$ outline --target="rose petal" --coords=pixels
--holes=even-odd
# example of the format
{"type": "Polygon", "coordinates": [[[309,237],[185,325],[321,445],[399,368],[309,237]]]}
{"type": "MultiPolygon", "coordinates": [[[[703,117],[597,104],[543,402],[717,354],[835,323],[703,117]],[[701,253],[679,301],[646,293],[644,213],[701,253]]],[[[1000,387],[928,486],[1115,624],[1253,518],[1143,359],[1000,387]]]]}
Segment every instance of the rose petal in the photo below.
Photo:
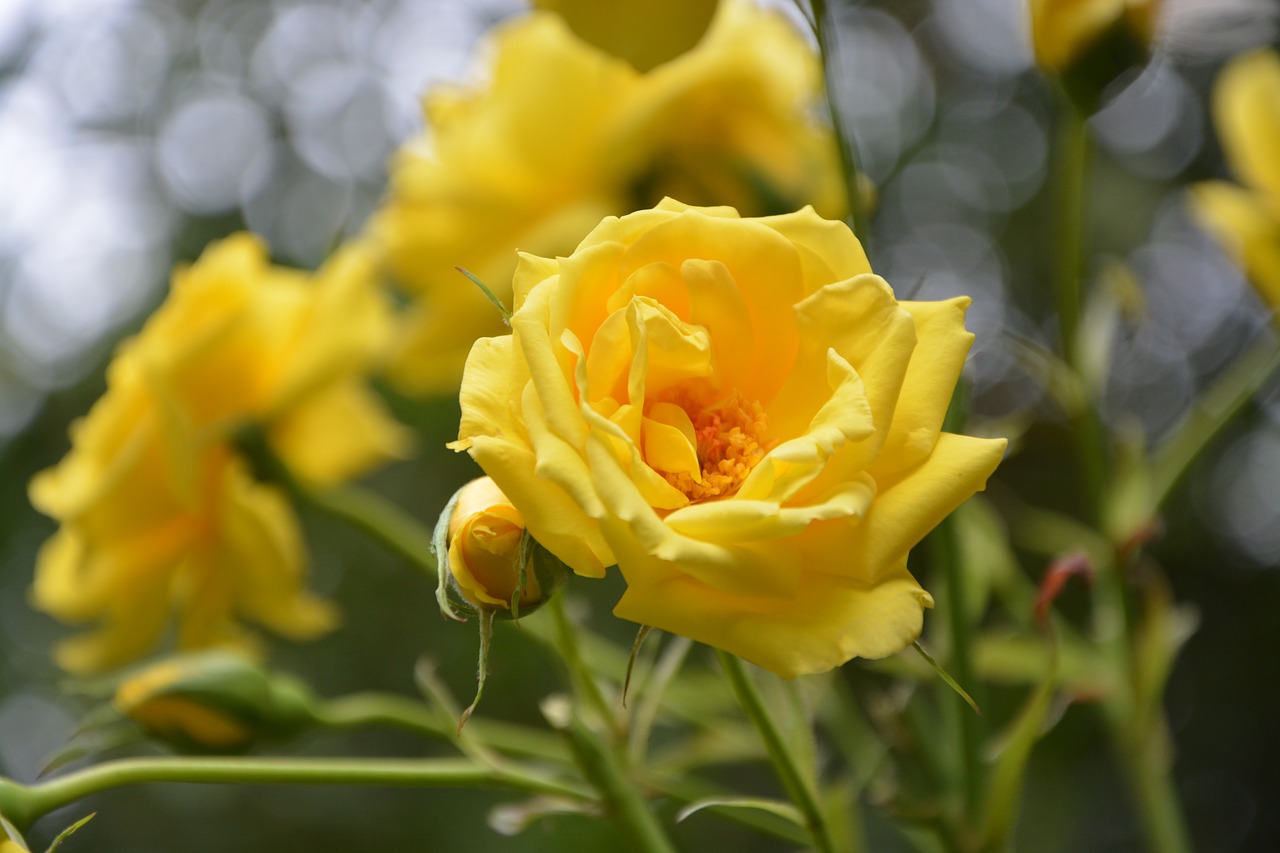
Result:
{"type": "Polygon", "coordinates": [[[900,564],[894,574],[869,587],[851,579],[832,575],[805,575],[794,596],[743,596],[708,585],[691,576],[678,574],[649,583],[631,582],[614,610],[616,616],[675,633],[723,649],[787,678],[828,670],[854,657],[877,658],[892,654],[917,638],[922,627],[923,609],[932,605],[932,600],[900,564]]]}

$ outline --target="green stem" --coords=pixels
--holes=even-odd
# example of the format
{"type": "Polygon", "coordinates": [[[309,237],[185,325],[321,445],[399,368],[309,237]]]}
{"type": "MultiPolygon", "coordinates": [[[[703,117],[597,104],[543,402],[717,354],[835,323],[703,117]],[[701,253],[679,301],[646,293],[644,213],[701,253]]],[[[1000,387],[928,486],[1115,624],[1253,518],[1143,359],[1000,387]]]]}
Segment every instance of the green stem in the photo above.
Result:
{"type": "Polygon", "coordinates": [[[613,708],[604,695],[582,656],[577,641],[577,633],[567,614],[564,603],[565,595],[553,596],[547,607],[553,617],[556,645],[567,668],[575,694],[585,701],[599,717],[600,721],[616,734],[620,734],[618,720],[613,708]]]}
{"type": "Polygon", "coordinates": [[[822,853],[834,853],[834,845],[815,791],[766,707],[760,694],[741,660],[728,652],[717,650],[717,658],[741,707],[760,735],[780,780],[795,806],[799,809],[816,848],[822,853]]]}
{"type": "MultiPolygon", "coordinates": [[[[1054,290],[1063,360],[1075,376],[1080,377],[1082,364],[1080,325],[1083,302],[1085,207],[1085,195],[1090,147],[1085,117],[1063,92],[1059,99],[1058,119],[1059,123],[1052,188],[1054,201],[1054,290]]],[[[1097,522],[1103,506],[1106,457],[1102,433],[1087,389],[1071,414],[1077,445],[1078,462],[1086,504],[1095,514],[1090,520],[1097,522]]]]}
{"type": "Polygon", "coordinates": [[[463,759],[343,759],[184,757],[128,758],[101,764],[29,786],[14,786],[19,792],[5,816],[23,829],[43,815],[93,794],[126,785],[160,782],[218,784],[354,785],[422,787],[498,787],[591,803],[596,798],[579,787],[526,771],[505,767],[488,767],[463,759]]]}
{"type": "MultiPolygon", "coordinates": [[[[944,576],[947,599],[947,625],[949,630],[951,675],[963,689],[977,694],[971,699],[980,707],[985,700],[973,667],[972,640],[975,630],[968,620],[967,579],[962,562],[954,518],[948,517],[940,523],[934,535],[935,557],[944,576]]],[[[983,797],[984,779],[982,751],[986,736],[984,719],[956,691],[948,691],[953,693],[953,714],[958,714],[961,746],[961,778],[965,812],[971,823],[976,821],[983,797]]],[[[944,420],[944,431],[961,433],[968,410],[968,385],[962,381],[957,388],[944,420]]]]}
{"type": "Polygon", "coordinates": [[[584,776],[599,792],[608,815],[618,827],[624,840],[638,853],[674,853],[675,849],[650,809],[648,803],[633,783],[625,777],[609,747],[579,719],[565,696],[553,696],[542,702],[542,710],[549,723],[563,734],[584,776]]]}
{"type": "MultiPolygon", "coordinates": [[[[456,737],[456,715],[442,714],[419,702],[395,694],[359,693],[327,700],[316,710],[320,724],[335,728],[355,728],[367,726],[384,725],[431,737],[452,740],[456,737]]],[[[518,725],[488,720],[472,720],[467,727],[467,734],[486,746],[506,753],[550,760],[563,760],[567,757],[559,741],[545,732],[518,725]]]]}
{"type": "MultiPolygon", "coordinates": [[[[968,691],[979,692],[980,685],[975,676],[971,645],[973,630],[967,619],[965,579],[960,557],[954,521],[948,518],[941,523],[934,534],[935,553],[946,580],[947,603],[946,607],[950,644],[949,666],[953,678],[968,691]]],[[[965,812],[971,822],[976,821],[981,804],[984,783],[982,751],[985,738],[983,718],[970,707],[962,696],[948,688],[946,692],[951,694],[955,713],[959,718],[961,757],[961,778],[965,812]]],[[[980,694],[974,697],[980,708],[984,700],[980,694]]]]}
{"type": "Polygon", "coordinates": [[[841,118],[836,85],[840,77],[838,46],[836,37],[838,30],[830,9],[824,0],[811,0],[814,32],[816,37],[823,66],[825,92],[834,135],[839,154],[848,210],[850,227],[869,253],[869,236],[866,217],[859,185],[858,159],[855,142],[848,132],[841,118]]]}
{"type": "Polygon", "coordinates": [[[1264,339],[1245,352],[1229,367],[1199,399],[1196,406],[1179,429],[1159,446],[1153,453],[1151,499],[1153,508],[1161,506],[1198,456],[1251,400],[1258,390],[1280,367],[1280,346],[1272,335],[1266,335],[1264,339]]]}
{"type": "Polygon", "coordinates": [[[1130,786],[1136,797],[1139,815],[1150,853],[1192,853],[1192,848],[1182,815],[1181,808],[1173,782],[1164,727],[1160,725],[1141,732],[1133,732],[1129,742],[1121,745],[1119,749],[1130,786]]]}
{"type": "Polygon", "coordinates": [[[661,707],[663,697],[682,666],[693,644],[689,638],[674,636],[664,651],[640,696],[630,724],[630,758],[636,765],[643,764],[648,748],[649,738],[661,707]]]}

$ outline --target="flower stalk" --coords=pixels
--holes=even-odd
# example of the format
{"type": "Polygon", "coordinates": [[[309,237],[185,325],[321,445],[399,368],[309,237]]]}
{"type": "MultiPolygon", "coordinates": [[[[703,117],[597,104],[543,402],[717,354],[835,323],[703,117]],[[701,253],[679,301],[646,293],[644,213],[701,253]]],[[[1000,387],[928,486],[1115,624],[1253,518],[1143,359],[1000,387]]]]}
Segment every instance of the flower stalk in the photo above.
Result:
{"type": "Polygon", "coordinates": [[[717,658],[739,704],[761,737],[782,785],[801,814],[816,849],[822,853],[835,853],[836,849],[825,817],[812,784],[802,770],[799,762],[780,731],[740,658],[727,652],[717,650],[717,658]]]}
{"type": "Polygon", "coordinates": [[[811,0],[814,33],[818,43],[824,74],[824,88],[834,136],[839,155],[848,211],[848,224],[867,251],[869,238],[867,218],[860,189],[856,143],[842,121],[836,84],[841,76],[837,43],[838,28],[826,0],[811,0]]]}
{"type": "Polygon", "coordinates": [[[592,804],[595,796],[581,787],[523,769],[485,766],[466,759],[410,759],[156,757],[123,759],[100,764],[26,787],[3,780],[5,816],[22,830],[43,815],[91,795],[123,786],[156,782],[220,784],[348,785],[419,787],[498,787],[592,804]]]}
{"type": "Polygon", "coordinates": [[[548,722],[564,736],[584,776],[599,792],[606,812],[618,827],[623,838],[636,853],[675,853],[675,849],[651,811],[648,803],[634,784],[625,777],[610,748],[578,718],[569,700],[563,696],[551,696],[542,703],[542,711],[548,722]]]}

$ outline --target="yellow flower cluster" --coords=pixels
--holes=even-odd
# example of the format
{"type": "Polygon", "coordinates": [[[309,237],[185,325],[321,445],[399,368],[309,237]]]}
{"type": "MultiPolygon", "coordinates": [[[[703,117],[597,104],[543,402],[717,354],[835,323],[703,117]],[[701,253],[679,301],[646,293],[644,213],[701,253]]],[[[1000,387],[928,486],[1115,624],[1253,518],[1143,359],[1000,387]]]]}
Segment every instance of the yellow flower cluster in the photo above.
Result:
{"type": "Polygon", "coordinates": [[[455,449],[468,450],[510,499],[535,539],[578,573],[596,577],[615,562],[628,582],[616,615],[717,646],[787,677],[832,668],[855,656],[881,657],[915,640],[931,598],[907,571],[907,551],[952,510],[981,487],[1001,459],[1006,443],[941,432],[941,423],[973,336],[964,330],[965,297],[937,303],[898,302],[847,227],[808,210],[748,220],[730,208],[693,208],[667,200],[656,208],[602,221],[570,256],[556,261],[522,254],[515,276],[512,335],[479,340],[468,358],[461,395],[462,421],[455,449]]]}
{"type": "Polygon", "coordinates": [[[668,195],[695,204],[731,204],[748,216],[788,212],[810,203],[827,216],[843,216],[842,179],[829,129],[814,117],[822,73],[816,55],[786,20],[742,0],[725,0],[698,46],[645,72],[579,39],[558,15],[537,12],[495,30],[488,80],[484,88],[435,90],[426,101],[427,135],[401,151],[393,165],[388,199],[370,222],[369,236],[393,278],[418,297],[391,374],[405,389],[445,393],[456,389],[466,355],[475,338],[502,331],[497,313],[453,267],[462,266],[487,283],[507,302],[516,249],[550,257],[569,253],[601,218],[649,206],[668,195]]]}
{"type": "Polygon", "coordinates": [[[38,475],[30,485],[32,503],[62,524],[40,552],[34,586],[35,605],[70,622],[101,621],[99,630],[63,643],[56,653],[61,666],[83,673],[116,666],[151,651],[174,620],[179,647],[195,648],[244,640],[238,619],[251,620],[289,637],[312,638],[334,622],[332,608],[305,592],[303,548],[296,520],[282,493],[255,481],[230,442],[236,429],[260,423],[276,451],[297,477],[320,486],[339,482],[405,450],[406,437],[363,383],[390,333],[392,316],[373,283],[373,263],[356,248],[342,251],[314,276],[269,264],[261,243],[244,233],[210,246],[196,264],[175,274],[169,296],[137,336],[123,343],[108,370],[107,392],[72,430],[72,449],[57,466],[38,475]]]}
{"type": "Polygon", "coordinates": [[[1214,121],[1229,165],[1243,185],[1215,181],[1198,184],[1193,191],[1199,218],[1240,261],[1252,282],[1273,310],[1280,309],[1280,54],[1267,49],[1239,56],[1226,66],[1216,84],[1213,102],[1214,121]]]}

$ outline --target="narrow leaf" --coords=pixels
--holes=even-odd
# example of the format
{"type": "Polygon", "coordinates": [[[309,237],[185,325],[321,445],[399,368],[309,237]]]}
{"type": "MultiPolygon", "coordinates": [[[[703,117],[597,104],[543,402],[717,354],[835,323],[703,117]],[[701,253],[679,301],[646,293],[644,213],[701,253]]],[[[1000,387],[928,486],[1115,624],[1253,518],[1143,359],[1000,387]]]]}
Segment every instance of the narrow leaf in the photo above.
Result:
{"type": "Polygon", "coordinates": [[[455,269],[469,279],[472,283],[478,287],[487,299],[500,313],[504,323],[509,327],[512,314],[490,288],[481,280],[469,271],[461,267],[455,267],[455,269]]]}
{"type": "Polygon", "coordinates": [[[25,853],[30,853],[30,849],[22,835],[7,819],[0,815],[0,830],[7,835],[9,840],[19,847],[25,853]]]}
{"type": "Polygon", "coordinates": [[[930,655],[924,649],[917,640],[911,645],[934,670],[936,674],[968,704],[976,714],[981,714],[981,710],[977,704],[956,680],[930,655]]]}
{"type": "Polygon", "coordinates": [[[728,797],[702,799],[691,803],[678,812],[674,820],[678,823],[683,821],[694,813],[707,809],[725,810],[730,809],[752,809],[766,812],[782,818],[802,828],[806,827],[803,817],[797,808],[789,803],[765,798],[728,797]]]}
{"type": "Polygon", "coordinates": [[[62,843],[65,840],[96,816],[96,811],[84,817],[65,829],[56,836],[45,853],[54,853],[62,843]]]}
{"type": "Polygon", "coordinates": [[[622,690],[621,699],[624,708],[626,705],[626,700],[635,662],[639,651],[642,645],[652,630],[651,626],[645,625],[641,625],[632,646],[628,659],[622,690]]]}

